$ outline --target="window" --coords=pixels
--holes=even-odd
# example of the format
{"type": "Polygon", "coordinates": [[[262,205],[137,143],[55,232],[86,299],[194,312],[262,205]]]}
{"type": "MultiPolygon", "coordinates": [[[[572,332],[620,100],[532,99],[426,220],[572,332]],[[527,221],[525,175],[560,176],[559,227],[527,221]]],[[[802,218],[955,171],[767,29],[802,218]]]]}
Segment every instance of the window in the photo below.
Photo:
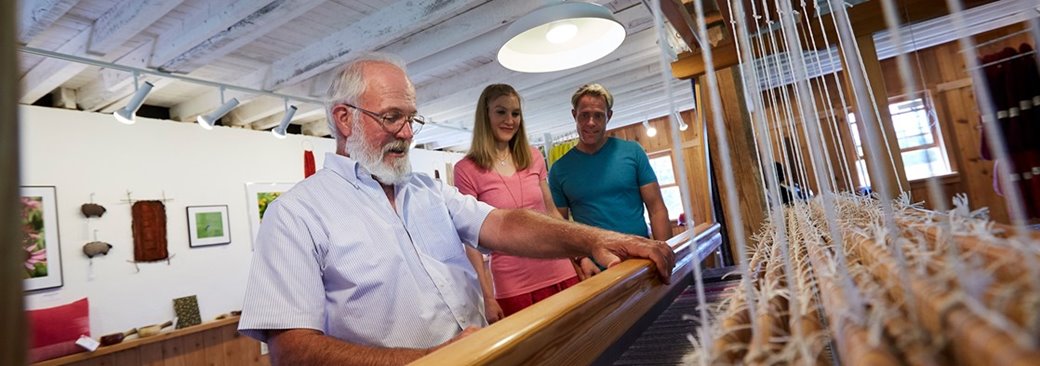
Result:
{"type": "MultiPolygon", "coordinates": [[[[943,143],[940,127],[926,95],[915,99],[894,98],[890,101],[889,108],[892,122],[896,135],[903,162],[906,175],[908,180],[917,180],[951,173],[952,169],[943,143]]],[[[859,182],[861,186],[869,186],[869,176],[862,146],[862,141],[854,114],[848,113],[848,119],[857,154],[856,167],[859,173],[859,182]]]]}
{"type": "MultiPolygon", "coordinates": [[[[680,191],[673,166],[672,157],[670,151],[657,152],[659,153],[650,154],[649,158],[650,164],[656,175],[659,184],[661,188],[662,197],[669,214],[669,220],[673,221],[678,219],[679,214],[683,212],[682,199],[680,191]]],[[[647,222],[649,222],[648,214],[644,213],[647,222]]]]}

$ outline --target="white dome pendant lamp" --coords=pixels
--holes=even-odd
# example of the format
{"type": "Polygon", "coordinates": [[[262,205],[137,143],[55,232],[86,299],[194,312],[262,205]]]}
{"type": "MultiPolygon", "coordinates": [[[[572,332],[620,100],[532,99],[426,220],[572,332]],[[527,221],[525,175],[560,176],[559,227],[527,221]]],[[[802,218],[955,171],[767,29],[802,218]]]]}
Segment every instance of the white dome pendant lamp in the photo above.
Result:
{"type": "Polygon", "coordinates": [[[508,41],[500,48],[497,57],[502,66],[515,71],[533,73],[560,71],[588,64],[609,54],[621,45],[626,35],[623,25],[616,20],[609,9],[596,4],[577,1],[565,1],[542,6],[519,18],[508,27],[506,32],[508,41]]]}

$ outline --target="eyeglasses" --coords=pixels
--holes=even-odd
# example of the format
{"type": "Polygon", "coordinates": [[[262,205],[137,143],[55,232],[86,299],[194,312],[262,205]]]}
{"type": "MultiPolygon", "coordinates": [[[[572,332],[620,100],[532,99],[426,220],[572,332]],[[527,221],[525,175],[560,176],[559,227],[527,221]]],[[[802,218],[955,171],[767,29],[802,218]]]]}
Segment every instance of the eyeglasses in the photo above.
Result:
{"type": "Polygon", "coordinates": [[[370,116],[380,122],[385,131],[392,134],[396,134],[401,131],[406,124],[409,124],[413,134],[414,135],[419,133],[426,122],[424,117],[418,114],[406,115],[396,111],[393,111],[380,114],[347,103],[343,103],[344,105],[358,110],[370,116]],[[407,121],[410,123],[405,123],[407,121]]]}

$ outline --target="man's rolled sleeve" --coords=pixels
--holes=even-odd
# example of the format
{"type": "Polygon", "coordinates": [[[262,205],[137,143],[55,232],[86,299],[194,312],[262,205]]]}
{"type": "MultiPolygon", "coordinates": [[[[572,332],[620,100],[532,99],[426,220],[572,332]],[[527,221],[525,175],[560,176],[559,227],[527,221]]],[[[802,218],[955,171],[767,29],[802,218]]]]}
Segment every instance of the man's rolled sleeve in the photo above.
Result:
{"type": "Polygon", "coordinates": [[[480,230],[485,220],[490,213],[495,208],[483,202],[478,201],[475,197],[460,193],[459,190],[446,184],[442,184],[441,190],[445,204],[451,217],[457,233],[462,242],[471,245],[486,255],[490,251],[480,246],[478,242],[480,230]]]}
{"type": "Polygon", "coordinates": [[[322,260],[323,256],[312,234],[312,228],[308,227],[300,213],[306,211],[293,206],[293,201],[275,200],[266,211],[256,239],[250,276],[248,280],[239,329],[242,333],[263,342],[267,339],[266,330],[306,328],[322,331],[325,320],[324,305],[325,291],[322,279],[322,260]]]}

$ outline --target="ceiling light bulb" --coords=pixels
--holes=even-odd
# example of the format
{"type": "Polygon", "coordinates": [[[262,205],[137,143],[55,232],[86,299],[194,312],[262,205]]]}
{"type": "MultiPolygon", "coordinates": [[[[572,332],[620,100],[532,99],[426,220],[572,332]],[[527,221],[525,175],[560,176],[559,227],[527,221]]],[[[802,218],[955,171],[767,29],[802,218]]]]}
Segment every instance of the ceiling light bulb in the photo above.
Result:
{"type": "Polygon", "coordinates": [[[577,35],[578,27],[572,23],[566,22],[561,22],[554,25],[546,32],[546,39],[553,44],[561,44],[570,41],[577,35]]]}
{"type": "Polygon", "coordinates": [[[647,128],[647,130],[646,132],[648,137],[652,137],[656,136],[657,132],[657,130],[656,128],[651,126],[652,127],[647,128]]]}

